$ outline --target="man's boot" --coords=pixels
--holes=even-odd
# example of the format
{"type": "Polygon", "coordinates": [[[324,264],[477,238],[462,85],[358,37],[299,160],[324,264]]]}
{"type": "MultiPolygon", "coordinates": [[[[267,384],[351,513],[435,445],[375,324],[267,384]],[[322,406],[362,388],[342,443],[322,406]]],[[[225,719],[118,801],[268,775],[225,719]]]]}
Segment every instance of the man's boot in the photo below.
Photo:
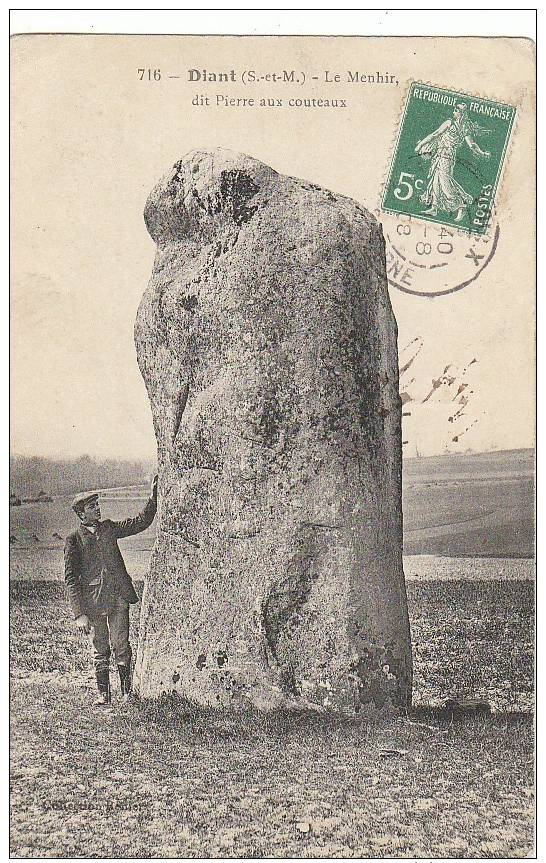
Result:
{"type": "Polygon", "coordinates": [[[96,670],[96,676],[98,692],[98,697],[96,703],[97,706],[109,706],[111,701],[110,685],[109,678],[109,670],[107,669],[96,670]]]}
{"type": "Polygon", "coordinates": [[[127,664],[119,664],[118,669],[120,680],[122,701],[128,701],[131,693],[132,678],[131,671],[131,662],[127,664]]]}

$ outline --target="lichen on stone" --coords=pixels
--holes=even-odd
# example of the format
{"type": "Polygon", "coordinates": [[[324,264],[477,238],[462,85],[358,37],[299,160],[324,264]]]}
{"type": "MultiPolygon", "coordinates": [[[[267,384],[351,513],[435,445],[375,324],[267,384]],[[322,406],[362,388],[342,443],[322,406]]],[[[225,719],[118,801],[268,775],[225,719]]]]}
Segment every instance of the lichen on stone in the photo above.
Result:
{"type": "Polygon", "coordinates": [[[400,405],[395,322],[388,296],[382,231],[372,215],[352,200],[311,183],[282,175],[249,156],[220,149],[194,151],[178,161],[149,194],[144,219],[157,248],[152,277],[140,305],[135,326],[136,355],[149,395],[157,443],[161,490],[156,541],[142,607],[135,684],[141,695],[153,696],[173,686],[189,701],[225,708],[251,704],[263,710],[298,704],[351,712],[370,704],[406,706],[411,695],[411,652],[402,560],[400,405]]]}

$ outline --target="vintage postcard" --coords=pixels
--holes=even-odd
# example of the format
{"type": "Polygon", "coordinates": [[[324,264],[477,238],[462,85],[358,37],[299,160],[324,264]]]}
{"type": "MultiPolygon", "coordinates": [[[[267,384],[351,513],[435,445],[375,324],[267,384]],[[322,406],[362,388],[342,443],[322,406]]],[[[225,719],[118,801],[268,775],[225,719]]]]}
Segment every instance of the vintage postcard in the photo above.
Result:
{"type": "Polygon", "coordinates": [[[11,855],[25,858],[520,858],[534,855],[534,813],[535,45],[530,39],[506,37],[173,36],[22,34],[11,39],[11,458],[10,462],[11,716],[11,855]]]}

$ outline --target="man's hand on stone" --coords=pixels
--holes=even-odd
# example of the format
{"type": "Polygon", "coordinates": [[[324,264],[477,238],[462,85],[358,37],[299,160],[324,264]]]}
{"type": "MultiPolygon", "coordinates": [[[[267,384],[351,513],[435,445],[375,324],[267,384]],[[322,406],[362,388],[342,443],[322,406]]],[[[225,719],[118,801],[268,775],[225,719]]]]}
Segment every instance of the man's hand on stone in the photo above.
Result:
{"type": "Polygon", "coordinates": [[[158,499],[157,498],[158,479],[158,475],[156,474],[153,479],[152,481],[151,490],[151,495],[154,500],[158,499]]]}
{"type": "Polygon", "coordinates": [[[76,625],[80,631],[86,634],[89,634],[91,630],[90,622],[88,616],[84,614],[83,614],[76,618],[76,625]]]}

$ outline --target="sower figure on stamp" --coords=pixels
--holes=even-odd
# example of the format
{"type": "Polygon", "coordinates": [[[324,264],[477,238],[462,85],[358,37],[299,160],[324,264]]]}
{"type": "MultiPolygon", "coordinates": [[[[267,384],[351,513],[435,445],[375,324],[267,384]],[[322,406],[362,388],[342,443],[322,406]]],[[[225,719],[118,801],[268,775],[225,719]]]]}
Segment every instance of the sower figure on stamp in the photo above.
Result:
{"type": "Polygon", "coordinates": [[[427,188],[420,198],[421,202],[429,206],[423,214],[437,215],[439,209],[449,213],[457,212],[453,221],[460,222],[464,218],[467,208],[474,201],[473,196],[463,189],[453,176],[458,150],[465,142],[473,154],[486,159],[490,158],[490,153],[481,149],[471,136],[477,133],[488,134],[489,130],[483,129],[469,119],[466,103],[456,104],[452,117],[444,122],[434,131],[418,142],[414,151],[425,159],[431,159],[427,188]]]}
{"type": "Polygon", "coordinates": [[[151,525],[157,510],[157,475],[152,482],[151,496],[142,512],[135,517],[118,522],[107,520],[101,521],[100,507],[97,493],[82,493],[74,499],[72,506],[81,522],[79,529],[67,536],[65,547],[65,581],[72,611],[78,628],[86,634],[92,633],[94,664],[99,695],[97,705],[108,705],[110,701],[109,665],[112,648],[118,668],[122,695],[126,700],[131,690],[131,665],[132,653],[129,641],[129,605],[139,601],[117,543],[119,539],[142,532],[151,525]]]}

